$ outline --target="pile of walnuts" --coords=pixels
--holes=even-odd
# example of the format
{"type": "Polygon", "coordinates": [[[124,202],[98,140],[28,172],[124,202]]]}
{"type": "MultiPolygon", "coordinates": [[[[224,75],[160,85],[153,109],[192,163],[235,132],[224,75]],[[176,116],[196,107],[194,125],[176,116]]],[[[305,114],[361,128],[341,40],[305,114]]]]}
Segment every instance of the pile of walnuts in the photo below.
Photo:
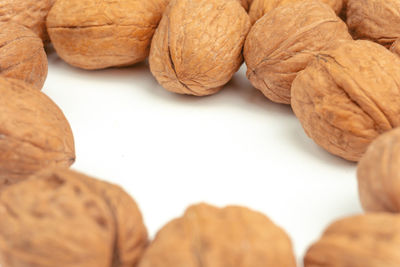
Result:
{"type": "Polygon", "coordinates": [[[400,77],[400,0],[101,0],[0,0],[0,266],[5,267],[46,267],[63,266],[106,267],[261,266],[294,267],[296,262],[289,236],[263,214],[238,206],[219,208],[204,204],[190,206],[182,217],[173,220],[162,228],[153,241],[149,241],[140,210],[133,199],[120,187],[68,170],[75,160],[74,140],[70,125],[58,106],[41,91],[47,75],[47,56],[44,48],[51,42],[59,56],[66,62],[76,67],[91,70],[132,65],[148,58],[150,69],[156,80],[167,90],[175,93],[199,96],[213,95],[222,89],[245,61],[249,81],[271,101],[290,105],[309,137],[329,152],[350,161],[358,162],[358,179],[360,200],[367,214],[342,219],[329,226],[319,241],[310,247],[304,258],[304,267],[400,267],[400,186],[400,77]]]}

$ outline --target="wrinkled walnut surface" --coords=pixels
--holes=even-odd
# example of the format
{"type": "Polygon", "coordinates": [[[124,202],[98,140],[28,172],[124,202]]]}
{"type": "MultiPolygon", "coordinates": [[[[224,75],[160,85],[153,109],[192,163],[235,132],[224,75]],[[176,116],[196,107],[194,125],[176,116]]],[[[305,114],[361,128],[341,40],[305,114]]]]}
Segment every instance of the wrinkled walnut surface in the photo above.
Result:
{"type": "Polygon", "coordinates": [[[391,51],[399,56],[400,56],[400,39],[397,39],[392,45],[390,48],[391,51]]]}
{"type": "MultiPolygon", "coordinates": [[[[272,10],[277,7],[302,1],[305,1],[303,0],[254,0],[252,4],[250,6],[249,14],[252,25],[253,24],[264,15],[272,10]]],[[[327,4],[338,14],[342,11],[343,7],[343,0],[319,0],[327,4]]]]}
{"type": "Polygon", "coordinates": [[[13,183],[20,180],[37,171],[50,165],[65,166],[69,166],[75,161],[74,141],[72,132],[68,122],[62,112],[55,103],[50,100],[46,95],[39,91],[18,80],[2,78],[0,76],[0,188],[5,184],[13,183]]]}
{"type": "Polygon", "coordinates": [[[204,204],[188,207],[183,217],[173,220],[161,229],[141,260],[139,267],[169,267],[184,266],[188,267],[209,266],[220,267],[229,266],[246,267],[267,266],[292,267],[296,266],[290,239],[283,230],[278,227],[262,214],[245,208],[232,206],[221,209],[204,204]]]}
{"type": "Polygon", "coordinates": [[[0,75],[10,78],[18,79],[30,84],[37,89],[41,89],[47,76],[48,65],[47,61],[47,57],[43,47],[43,42],[36,34],[29,29],[21,25],[10,22],[5,23],[0,23],[0,75]]]}
{"type": "Polygon", "coordinates": [[[361,215],[343,219],[336,222],[329,226],[319,241],[310,247],[305,257],[304,261],[305,267],[396,267],[400,266],[400,216],[396,215],[381,213],[370,213],[365,215],[361,215]]]}
{"type": "Polygon", "coordinates": [[[52,42],[59,56],[71,65],[85,69],[100,69],[110,67],[131,65],[143,60],[148,56],[151,39],[158,24],[168,0],[106,0],[102,1],[92,0],[58,0],[50,11],[47,20],[48,31],[52,42]]]}
{"type": "Polygon", "coordinates": [[[139,210],[133,199],[117,186],[100,181],[69,170],[47,170],[36,175],[27,180],[6,188],[0,192],[0,253],[0,263],[4,267],[23,267],[27,266],[44,267],[70,267],[74,266],[87,267],[134,267],[147,244],[147,233],[139,210]]]}
{"type": "Polygon", "coordinates": [[[46,30],[46,18],[49,11],[56,0],[0,0],[0,22],[6,22],[10,21],[16,23],[21,24],[29,28],[39,36],[44,41],[48,40],[48,36],[46,30]]]}
{"type": "Polygon", "coordinates": [[[250,27],[249,17],[237,0],[172,0],[166,10],[153,38],[149,60],[151,71],[161,85],[171,92],[201,96],[216,93],[228,82],[243,62],[242,52],[243,44],[250,27]]]}
{"type": "Polygon", "coordinates": [[[305,68],[318,52],[336,47],[339,40],[352,40],[343,21],[340,20],[329,6],[317,0],[311,0],[281,6],[273,10],[258,20],[249,33],[244,48],[244,55],[247,67],[247,75],[253,86],[261,91],[266,97],[275,102],[289,104],[291,96],[290,90],[292,82],[298,73],[305,68]]]}
{"type": "Polygon", "coordinates": [[[347,23],[352,34],[355,39],[368,39],[379,43],[384,46],[389,47],[396,39],[400,37],[400,0],[348,0],[347,9],[347,23]]]}
{"type": "Polygon", "coordinates": [[[302,124],[307,134],[318,144],[331,153],[352,161],[358,161],[369,145],[378,135],[400,125],[400,59],[382,46],[369,41],[352,41],[346,42],[334,51],[321,53],[315,59],[295,80],[292,87],[292,108],[302,124]]]}
{"type": "Polygon", "coordinates": [[[395,128],[397,129],[388,132],[378,137],[369,147],[367,151],[361,159],[358,166],[358,182],[360,199],[364,209],[367,211],[375,211],[400,212],[400,128],[395,128]]]}
{"type": "Polygon", "coordinates": [[[254,0],[239,0],[244,8],[245,8],[246,11],[248,11],[253,1],[254,0]]]}

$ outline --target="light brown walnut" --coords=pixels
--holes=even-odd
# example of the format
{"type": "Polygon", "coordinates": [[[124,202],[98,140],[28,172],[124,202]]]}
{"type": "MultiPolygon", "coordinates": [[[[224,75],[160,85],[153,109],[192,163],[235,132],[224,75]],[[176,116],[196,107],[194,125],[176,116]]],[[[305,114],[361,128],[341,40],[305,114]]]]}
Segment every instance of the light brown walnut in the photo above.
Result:
{"type": "Polygon", "coordinates": [[[400,0],[348,0],[347,7],[347,23],[351,33],[355,39],[367,39],[388,47],[398,38],[400,37],[400,0]]]}
{"type": "Polygon", "coordinates": [[[273,10],[261,18],[252,28],[246,40],[244,48],[244,55],[247,68],[247,76],[253,86],[261,91],[266,97],[275,102],[279,103],[290,104],[290,91],[292,83],[298,73],[304,69],[314,57],[318,53],[322,51],[335,48],[340,40],[352,40],[343,21],[339,19],[330,7],[323,3],[317,0],[309,0],[281,6],[273,10]]]}
{"type": "Polygon", "coordinates": [[[162,228],[145,253],[138,267],[174,267],[178,266],[193,267],[204,266],[223,267],[227,266],[246,267],[264,266],[295,267],[296,264],[290,239],[284,231],[278,227],[262,214],[242,207],[234,206],[219,208],[204,204],[200,204],[189,207],[183,216],[172,221],[162,228]]]}
{"type": "Polygon", "coordinates": [[[149,61],[151,71],[159,83],[166,89],[172,92],[199,96],[210,95],[219,91],[231,78],[243,62],[242,49],[247,34],[250,28],[249,16],[237,0],[172,0],[166,10],[154,36],[152,43],[149,61]]]}
{"type": "Polygon", "coordinates": [[[0,76],[0,188],[6,184],[14,183],[27,178],[30,175],[40,170],[49,166],[57,166],[68,167],[74,162],[75,158],[74,139],[69,123],[58,106],[43,93],[18,80],[4,78],[0,76]]]}
{"type": "Polygon", "coordinates": [[[292,90],[292,108],[306,132],[315,142],[333,154],[337,155],[351,161],[358,161],[364,153],[371,142],[379,135],[400,125],[400,59],[382,46],[372,42],[361,40],[346,42],[333,51],[320,53],[308,67],[301,73],[297,77],[293,83],[292,90]]]}
{"type": "Polygon", "coordinates": [[[360,199],[364,209],[368,211],[400,212],[400,127],[379,136],[369,147],[367,151],[361,159],[358,166],[358,182],[360,199]]]}
{"type": "Polygon", "coordinates": [[[311,246],[305,256],[304,263],[304,267],[396,267],[400,266],[400,216],[386,213],[370,213],[365,215],[360,215],[347,218],[337,221],[328,227],[322,236],[321,239],[311,246]]]}
{"type": "Polygon", "coordinates": [[[101,69],[111,67],[131,65],[144,60],[148,56],[151,40],[168,0],[105,0],[101,1],[93,0],[58,0],[49,13],[47,20],[47,26],[50,37],[55,49],[60,57],[68,63],[74,66],[85,69],[101,69]]]}
{"type": "Polygon", "coordinates": [[[6,188],[0,192],[0,263],[2,267],[24,267],[28,266],[43,267],[70,267],[74,266],[85,267],[131,267],[135,265],[142,254],[148,242],[146,229],[143,223],[141,214],[134,200],[118,186],[94,179],[72,171],[61,169],[43,171],[22,182],[6,188]]]}
{"type": "Polygon", "coordinates": [[[10,22],[5,23],[0,23],[0,75],[10,78],[18,79],[30,84],[35,88],[40,89],[42,88],[47,76],[48,66],[47,57],[44,49],[42,40],[33,32],[29,29],[21,25],[10,22]]]}
{"type": "MultiPolygon", "coordinates": [[[[254,0],[250,7],[249,14],[252,25],[253,24],[264,15],[277,7],[294,3],[302,1],[306,1],[304,0],[254,0]]],[[[319,0],[329,5],[336,13],[336,14],[340,14],[343,8],[343,0],[319,0]]]]}
{"type": "Polygon", "coordinates": [[[390,48],[390,52],[391,51],[397,55],[400,56],[400,39],[397,39],[392,45],[390,48]]]}
{"type": "Polygon", "coordinates": [[[12,22],[23,25],[29,28],[44,41],[48,41],[48,36],[46,30],[46,18],[50,9],[56,0],[0,0],[0,22],[12,22]]]}

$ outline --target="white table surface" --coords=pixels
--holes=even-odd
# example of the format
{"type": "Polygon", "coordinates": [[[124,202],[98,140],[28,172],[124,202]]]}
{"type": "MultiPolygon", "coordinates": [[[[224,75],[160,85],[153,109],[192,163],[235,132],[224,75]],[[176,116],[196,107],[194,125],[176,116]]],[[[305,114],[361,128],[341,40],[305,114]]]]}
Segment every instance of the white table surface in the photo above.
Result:
{"type": "Polygon", "coordinates": [[[73,169],[123,186],[139,204],[151,236],[168,221],[180,215],[189,204],[204,202],[220,206],[231,204],[243,205],[262,212],[287,231],[293,241],[299,264],[307,248],[333,220],[362,212],[358,199],[356,177],[356,165],[331,155],[320,148],[309,139],[289,107],[272,103],[250,84],[245,75],[245,66],[236,74],[231,82],[218,94],[201,98],[172,94],[163,89],[152,76],[146,62],[129,68],[86,71],[71,67],[58,58],[55,52],[49,52],[49,74],[43,91],[55,101],[64,112],[70,123],[75,137],[77,159],[73,169]]]}

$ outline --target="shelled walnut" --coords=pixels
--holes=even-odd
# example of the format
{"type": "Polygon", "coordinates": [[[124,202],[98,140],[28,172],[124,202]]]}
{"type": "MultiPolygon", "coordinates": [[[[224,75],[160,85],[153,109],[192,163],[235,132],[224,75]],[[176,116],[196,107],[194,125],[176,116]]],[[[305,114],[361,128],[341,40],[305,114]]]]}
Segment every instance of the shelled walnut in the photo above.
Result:
{"type": "Polygon", "coordinates": [[[12,79],[7,79],[0,76],[0,189],[3,185],[14,183],[21,180],[34,173],[46,167],[55,165],[66,167],[71,165],[75,159],[74,141],[72,132],[68,122],[62,112],[54,102],[41,92],[20,81],[12,79]]]}
{"type": "Polygon", "coordinates": [[[252,267],[257,266],[295,267],[296,264],[290,239],[282,229],[278,227],[262,214],[242,207],[230,206],[222,209],[204,204],[190,206],[183,216],[172,221],[162,228],[145,253],[138,267],[169,267],[184,266],[188,267],[205,266],[213,266],[217,267],[230,266],[252,267]]]}
{"type": "Polygon", "coordinates": [[[21,25],[10,22],[5,23],[0,23],[0,75],[10,78],[18,79],[30,84],[34,87],[38,89],[42,88],[46,78],[48,69],[47,57],[44,49],[42,40],[33,32],[29,29],[21,25]]]}
{"type": "Polygon", "coordinates": [[[213,94],[219,91],[231,78],[243,62],[242,49],[247,34],[250,28],[249,16],[237,0],[172,0],[166,10],[153,38],[149,60],[151,72],[162,86],[169,91],[182,94],[201,96],[213,94]]]}
{"type": "MultiPolygon", "coordinates": [[[[294,3],[299,2],[305,0],[254,0],[250,7],[249,14],[252,25],[253,24],[264,15],[269,12],[273,10],[275,8],[280,6],[294,3]]],[[[319,0],[329,5],[336,13],[336,14],[340,14],[343,8],[343,0],[319,0]]]]}
{"type": "Polygon", "coordinates": [[[142,61],[148,56],[151,40],[168,0],[106,0],[102,1],[92,0],[58,0],[49,13],[47,20],[47,27],[52,42],[59,56],[71,65],[85,69],[100,69],[109,67],[130,65],[142,61]]]}
{"type": "Polygon", "coordinates": [[[267,97],[271,100],[279,103],[290,104],[290,89],[293,81],[297,74],[305,68],[318,52],[335,48],[341,40],[352,40],[350,35],[344,22],[338,18],[331,8],[325,4],[317,0],[309,0],[281,6],[273,10],[261,18],[252,28],[246,40],[244,48],[244,55],[247,67],[247,76],[254,87],[258,89],[267,97]]]}
{"type": "Polygon", "coordinates": [[[36,174],[29,179],[5,188],[0,194],[0,263],[2,267],[19,267],[32,266],[39,267],[62,266],[98,267],[130,267],[135,265],[147,244],[147,232],[142,220],[141,214],[134,200],[118,186],[103,182],[69,170],[57,169],[59,170],[47,170],[36,174]]]}
{"type": "Polygon", "coordinates": [[[23,25],[29,28],[44,41],[48,41],[48,36],[46,30],[46,18],[49,11],[56,0],[0,0],[0,22],[12,22],[23,25]]]}
{"type": "Polygon", "coordinates": [[[378,137],[369,147],[367,151],[361,159],[358,166],[358,179],[360,200],[363,206],[366,211],[375,211],[400,212],[400,128],[397,128],[378,137]]]}
{"type": "Polygon", "coordinates": [[[400,0],[347,0],[347,23],[352,34],[355,39],[369,39],[387,47],[389,47],[396,39],[400,37],[400,0]]]}
{"type": "Polygon", "coordinates": [[[400,266],[400,216],[386,213],[370,213],[365,215],[361,215],[343,219],[336,222],[329,226],[319,241],[311,246],[305,256],[304,263],[304,267],[396,267],[400,266]]]}
{"type": "Polygon", "coordinates": [[[331,153],[352,161],[358,161],[372,141],[382,133],[400,125],[400,59],[382,46],[372,42],[359,40],[346,42],[333,51],[320,53],[308,67],[301,73],[297,77],[293,83],[292,90],[292,108],[302,124],[305,131],[315,142],[331,153]]]}

